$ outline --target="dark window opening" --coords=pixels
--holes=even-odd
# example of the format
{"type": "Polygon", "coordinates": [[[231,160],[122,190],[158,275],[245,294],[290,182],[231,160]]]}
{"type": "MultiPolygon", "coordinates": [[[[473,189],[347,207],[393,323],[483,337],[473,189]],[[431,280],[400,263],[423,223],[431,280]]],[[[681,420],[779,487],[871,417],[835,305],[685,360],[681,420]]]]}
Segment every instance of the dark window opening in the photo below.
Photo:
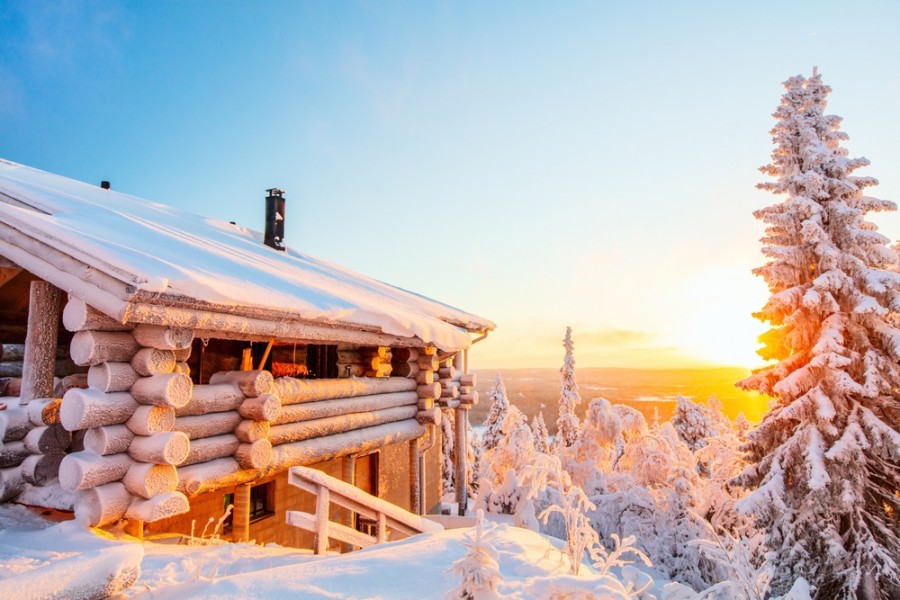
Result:
{"type": "Polygon", "coordinates": [[[306,351],[307,376],[310,378],[317,378],[321,379],[338,377],[337,358],[337,345],[308,345],[306,351]]]}
{"type": "Polygon", "coordinates": [[[233,516],[233,508],[229,512],[229,507],[234,505],[234,493],[229,493],[224,495],[224,499],[223,514],[227,514],[222,524],[223,533],[232,530],[233,516]]]}
{"type": "Polygon", "coordinates": [[[273,481],[269,483],[258,485],[251,488],[250,493],[250,509],[249,520],[252,522],[271,516],[275,514],[275,485],[273,481]]]}

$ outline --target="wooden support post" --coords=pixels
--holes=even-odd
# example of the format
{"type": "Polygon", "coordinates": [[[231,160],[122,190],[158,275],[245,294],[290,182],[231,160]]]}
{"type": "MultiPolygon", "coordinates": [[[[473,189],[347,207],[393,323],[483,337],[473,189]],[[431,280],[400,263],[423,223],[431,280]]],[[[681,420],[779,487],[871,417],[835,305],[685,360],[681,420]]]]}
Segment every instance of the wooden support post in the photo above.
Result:
{"type": "MultiPolygon", "coordinates": [[[[342,463],[342,480],[351,485],[356,486],[356,455],[352,454],[341,459],[342,463]]],[[[357,516],[355,512],[348,508],[344,508],[344,524],[352,529],[356,530],[357,516]]],[[[343,546],[343,552],[350,552],[358,548],[346,542],[343,546]]]]}
{"type": "Polygon", "coordinates": [[[465,516],[467,507],[468,497],[466,482],[467,478],[467,437],[468,409],[461,406],[456,409],[455,419],[456,435],[456,465],[455,476],[456,498],[458,505],[458,516],[465,516]]]}
{"type": "Polygon", "coordinates": [[[410,484],[410,512],[419,515],[423,515],[423,508],[421,505],[421,489],[420,466],[418,446],[418,438],[409,442],[409,470],[410,484]]]}
{"type": "Polygon", "coordinates": [[[378,512],[376,516],[377,520],[376,529],[376,543],[383,543],[387,541],[388,537],[386,521],[386,515],[382,512],[378,512]]]}
{"type": "Polygon", "coordinates": [[[327,487],[320,485],[317,487],[316,510],[315,554],[319,555],[323,555],[327,552],[328,546],[328,529],[329,521],[330,493],[327,487]]]}
{"type": "Polygon", "coordinates": [[[20,404],[24,405],[37,398],[48,398],[53,396],[53,387],[58,335],[58,327],[61,312],[60,307],[62,291],[45,281],[32,281],[30,289],[30,294],[23,368],[23,377],[20,395],[20,404]]]}
{"type": "Polygon", "coordinates": [[[232,515],[232,542],[245,542],[249,540],[250,499],[251,484],[238,484],[234,490],[234,505],[232,515]]]}

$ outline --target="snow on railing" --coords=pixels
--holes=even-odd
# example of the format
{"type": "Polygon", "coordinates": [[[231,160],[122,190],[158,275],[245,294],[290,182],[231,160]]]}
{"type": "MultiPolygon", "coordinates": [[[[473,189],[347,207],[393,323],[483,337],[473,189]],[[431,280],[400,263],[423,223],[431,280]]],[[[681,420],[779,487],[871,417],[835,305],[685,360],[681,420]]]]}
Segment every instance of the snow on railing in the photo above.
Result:
{"type": "Polygon", "coordinates": [[[289,470],[289,483],[316,496],[316,514],[299,511],[287,511],[287,523],[315,534],[315,554],[325,554],[329,538],[362,548],[387,541],[389,528],[410,535],[429,532],[443,531],[443,526],[414,514],[384,500],[371,495],[356,487],[312,468],[297,466],[289,470]],[[330,522],[329,515],[331,501],[375,522],[377,535],[371,536],[339,523],[330,522]]]}

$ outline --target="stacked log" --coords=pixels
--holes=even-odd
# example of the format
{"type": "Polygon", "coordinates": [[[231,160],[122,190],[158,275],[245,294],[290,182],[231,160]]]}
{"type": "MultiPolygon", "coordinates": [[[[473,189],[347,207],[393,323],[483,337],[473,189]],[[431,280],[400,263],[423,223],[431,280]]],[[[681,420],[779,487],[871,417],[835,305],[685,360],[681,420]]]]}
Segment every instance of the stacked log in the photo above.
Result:
{"type": "Polygon", "coordinates": [[[0,411],[0,501],[9,501],[23,491],[26,483],[22,475],[22,463],[29,457],[30,453],[24,443],[24,439],[33,427],[28,417],[27,406],[9,405],[6,410],[0,411]]]}
{"type": "Polygon", "coordinates": [[[184,461],[191,449],[188,435],[174,430],[177,408],[185,406],[191,399],[193,385],[188,375],[179,369],[179,363],[188,357],[193,336],[192,331],[151,325],[125,326],[109,318],[74,298],[70,298],[63,312],[64,325],[75,332],[70,349],[73,361],[88,368],[87,389],[72,389],[66,392],[59,407],[59,422],[64,429],[73,433],[83,430],[83,450],[65,455],[59,466],[60,487],[76,493],[75,516],[90,526],[103,527],[124,518],[151,522],[188,511],[187,498],[175,491],[178,483],[176,466],[184,461]]]}
{"type": "Polygon", "coordinates": [[[343,346],[338,346],[337,355],[337,360],[338,378],[363,377],[367,370],[363,357],[362,350],[355,347],[343,346]]]}
{"type": "MultiPolygon", "coordinates": [[[[188,480],[193,481],[203,473],[200,465],[228,459],[229,466],[237,465],[235,470],[253,470],[260,472],[268,466],[271,458],[271,444],[268,438],[271,421],[279,415],[281,403],[273,388],[274,380],[269,371],[227,371],[213,374],[209,384],[195,386],[193,399],[186,405],[176,409],[175,430],[185,433],[191,440],[191,451],[179,469],[179,474],[185,473],[188,480]]],[[[191,487],[181,486],[182,492],[193,493],[191,487]]]]}
{"type": "Polygon", "coordinates": [[[21,467],[23,480],[35,486],[46,486],[58,477],[60,465],[73,439],[72,434],[61,425],[59,408],[62,400],[56,399],[34,399],[27,406],[29,421],[33,427],[22,441],[30,454],[22,463],[21,467]]]}
{"type": "MultiPolygon", "coordinates": [[[[427,424],[439,423],[440,413],[435,411],[437,402],[442,396],[443,388],[435,376],[436,372],[439,368],[439,364],[436,354],[436,347],[427,347],[415,351],[415,380],[417,384],[418,405],[419,412],[416,416],[420,423],[427,424]]],[[[411,364],[413,359],[411,354],[409,360],[411,364]]]]}

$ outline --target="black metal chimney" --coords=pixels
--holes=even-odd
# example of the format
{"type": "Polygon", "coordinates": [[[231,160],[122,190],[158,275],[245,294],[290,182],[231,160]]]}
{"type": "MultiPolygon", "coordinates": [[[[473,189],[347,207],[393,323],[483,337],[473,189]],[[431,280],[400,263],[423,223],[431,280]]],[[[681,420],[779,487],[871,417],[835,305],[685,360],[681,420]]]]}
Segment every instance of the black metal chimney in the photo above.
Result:
{"type": "Polygon", "coordinates": [[[268,195],[266,199],[264,244],[280,251],[285,251],[284,238],[285,198],[283,197],[284,191],[277,188],[272,188],[267,190],[268,195]]]}

